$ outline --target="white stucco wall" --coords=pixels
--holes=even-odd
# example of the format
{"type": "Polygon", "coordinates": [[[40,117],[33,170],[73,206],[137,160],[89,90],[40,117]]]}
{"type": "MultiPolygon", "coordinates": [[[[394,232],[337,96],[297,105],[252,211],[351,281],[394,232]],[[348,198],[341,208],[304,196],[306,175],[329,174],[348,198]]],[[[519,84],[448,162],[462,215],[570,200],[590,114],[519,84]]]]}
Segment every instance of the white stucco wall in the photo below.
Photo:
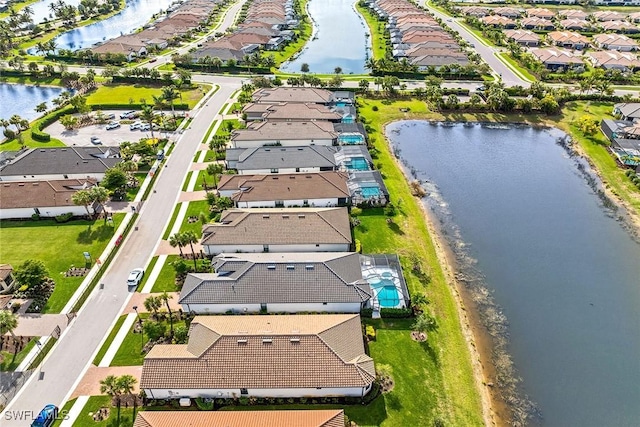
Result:
{"type": "MultiPolygon", "coordinates": [[[[351,249],[349,244],[319,244],[309,243],[311,244],[299,245],[268,245],[268,251],[272,252],[347,252],[351,249]]],[[[238,252],[253,253],[259,253],[264,251],[264,245],[203,245],[204,250],[207,255],[216,255],[222,253],[234,253],[238,252]]]]}
{"type": "MultiPolygon", "coordinates": [[[[361,309],[361,303],[327,303],[326,305],[322,303],[298,303],[294,304],[282,303],[278,304],[274,303],[267,304],[267,312],[272,313],[280,313],[284,312],[289,313],[312,312],[343,313],[359,313],[361,309]]],[[[181,304],[183,312],[192,312],[200,314],[223,314],[231,311],[239,313],[260,313],[261,303],[255,304],[181,304]]]]}
{"type": "MultiPolygon", "coordinates": [[[[309,207],[330,207],[337,206],[338,202],[338,198],[325,198],[321,199],[309,199],[307,200],[309,207]]],[[[275,207],[275,201],[254,201],[246,202],[240,201],[242,202],[238,202],[237,207],[242,208],[267,207],[275,207]]],[[[304,200],[284,200],[284,206],[287,207],[296,207],[294,206],[302,207],[304,203],[304,200]]]]}
{"type": "MultiPolygon", "coordinates": [[[[75,216],[84,216],[88,214],[84,206],[63,206],[61,207],[38,207],[40,213],[40,217],[53,217],[71,212],[75,216]]],[[[30,218],[35,213],[36,213],[34,208],[27,208],[5,209],[0,209],[0,219],[15,219],[30,218]]],[[[89,207],[90,212],[93,212],[93,208],[89,207]]]]}
{"type": "MultiPolygon", "coordinates": [[[[264,389],[248,389],[248,394],[244,395],[245,396],[286,398],[291,397],[336,397],[344,396],[361,397],[369,393],[370,387],[363,388],[359,387],[350,388],[346,387],[344,388],[300,388],[264,389]]],[[[226,398],[241,397],[241,389],[154,389],[144,388],[147,397],[157,399],[162,399],[188,397],[193,398],[199,397],[208,398],[226,398]]]]}
{"type": "Polygon", "coordinates": [[[278,143],[282,146],[286,147],[289,146],[305,146],[314,145],[333,146],[333,139],[303,139],[281,140],[269,140],[241,141],[231,140],[230,144],[232,148],[250,148],[259,147],[267,145],[274,145],[278,143]]]}
{"type": "MultiPolygon", "coordinates": [[[[276,174],[304,173],[316,172],[320,172],[320,167],[308,167],[306,168],[280,168],[275,172],[272,173],[276,174]]],[[[238,174],[242,175],[265,174],[272,174],[271,169],[251,169],[249,170],[238,170],[238,174]]]]}
{"type": "Polygon", "coordinates": [[[41,181],[52,180],[75,179],[92,179],[100,181],[104,178],[104,173],[80,174],[74,174],[71,173],[67,174],[38,175],[15,175],[1,176],[0,181],[41,181]]]}

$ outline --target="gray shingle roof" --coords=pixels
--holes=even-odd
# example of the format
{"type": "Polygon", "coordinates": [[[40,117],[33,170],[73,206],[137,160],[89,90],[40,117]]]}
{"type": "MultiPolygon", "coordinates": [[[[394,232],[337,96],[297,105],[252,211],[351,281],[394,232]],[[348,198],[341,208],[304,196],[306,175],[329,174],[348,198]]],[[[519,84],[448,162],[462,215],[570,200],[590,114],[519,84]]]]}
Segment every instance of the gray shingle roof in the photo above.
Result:
{"type": "Polygon", "coordinates": [[[319,121],[296,121],[292,122],[253,122],[245,129],[234,130],[231,135],[231,141],[264,141],[269,142],[275,140],[325,139],[335,139],[336,135],[331,122],[319,121]]]}
{"type": "Polygon", "coordinates": [[[63,148],[38,148],[29,150],[20,155],[0,170],[0,176],[24,175],[28,176],[70,174],[89,174],[100,173],[120,162],[119,148],[107,147],[67,147],[63,148]]]}
{"type": "Polygon", "coordinates": [[[313,88],[285,87],[280,87],[276,88],[272,88],[258,89],[253,95],[254,102],[267,103],[298,102],[296,103],[314,103],[327,104],[332,100],[333,96],[332,92],[323,89],[313,88]]]}
{"type": "Polygon", "coordinates": [[[224,263],[225,254],[220,255],[215,265],[215,273],[188,274],[179,299],[180,304],[244,304],[277,303],[318,303],[365,302],[371,297],[368,283],[362,278],[359,255],[355,253],[323,253],[319,255],[315,253],[291,254],[275,253],[256,257],[251,254],[234,254],[230,263],[224,263]]]}
{"type": "Polygon", "coordinates": [[[140,385],[142,389],[181,389],[285,388],[342,387],[368,387],[375,379],[374,361],[365,354],[359,315],[324,314],[312,315],[198,316],[193,319],[192,328],[189,339],[199,341],[198,348],[208,348],[200,355],[188,356],[187,345],[155,345],[144,359],[140,385]],[[202,335],[206,328],[216,333],[217,338],[211,340],[212,334],[202,335]]]}
{"type": "Polygon", "coordinates": [[[333,168],[336,166],[334,156],[336,151],[335,147],[313,145],[312,146],[290,147],[264,147],[250,148],[246,150],[239,156],[236,167],[239,171],[244,170],[282,168],[306,168],[310,167],[333,168]]]}
{"type": "Polygon", "coordinates": [[[263,244],[276,245],[299,244],[351,244],[351,237],[349,216],[346,208],[268,208],[264,209],[234,209],[226,210],[221,214],[220,222],[203,226],[201,245],[227,245],[231,244],[246,245],[263,244]]]}

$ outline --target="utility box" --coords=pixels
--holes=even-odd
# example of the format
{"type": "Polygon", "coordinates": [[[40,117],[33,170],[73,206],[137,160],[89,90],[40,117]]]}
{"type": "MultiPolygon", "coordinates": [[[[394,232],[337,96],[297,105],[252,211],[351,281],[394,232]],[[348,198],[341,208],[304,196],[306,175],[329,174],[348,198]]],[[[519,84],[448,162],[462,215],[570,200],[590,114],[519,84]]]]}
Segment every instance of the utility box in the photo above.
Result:
{"type": "Polygon", "coordinates": [[[179,401],[179,405],[182,407],[187,407],[191,406],[191,399],[189,398],[180,398],[179,401]]]}

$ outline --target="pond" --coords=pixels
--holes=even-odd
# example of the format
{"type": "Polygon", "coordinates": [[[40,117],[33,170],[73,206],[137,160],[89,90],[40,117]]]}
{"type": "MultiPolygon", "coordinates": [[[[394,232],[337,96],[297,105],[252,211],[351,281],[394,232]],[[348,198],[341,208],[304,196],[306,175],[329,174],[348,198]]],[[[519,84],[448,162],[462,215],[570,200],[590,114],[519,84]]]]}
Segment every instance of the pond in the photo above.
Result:
{"type": "Polygon", "coordinates": [[[0,102],[0,118],[8,120],[12,115],[16,114],[25,119],[32,120],[38,117],[41,113],[34,112],[35,107],[42,102],[47,102],[48,109],[53,106],[50,101],[58,96],[65,89],[54,87],[46,87],[16,84],[0,84],[0,98],[3,102],[0,102]]]}
{"type": "Polygon", "coordinates": [[[67,49],[76,50],[90,47],[97,43],[130,33],[148,23],[154,15],[162,10],[166,10],[175,0],[129,0],[123,10],[115,15],[99,22],[65,32],[55,39],[56,45],[59,49],[67,49]]]}
{"type": "Polygon", "coordinates": [[[335,67],[341,67],[344,74],[361,74],[366,72],[364,67],[369,51],[370,42],[369,31],[365,21],[355,9],[355,2],[351,0],[310,0],[308,4],[308,14],[313,21],[314,29],[311,39],[297,57],[281,66],[284,72],[300,72],[302,64],[307,63],[312,73],[325,74],[334,73],[335,67]]]}
{"type": "Polygon", "coordinates": [[[457,272],[473,296],[486,295],[481,288],[486,287],[489,297],[478,301],[486,323],[496,332],[496,342],[502,342],[523,381],[519,388],[520,396],[528,395],[542,414],[529,423],[550,426],[636,426],[640,417],[640,246],[624,220],[625,212],[611,204],[598,189],[599,182],[583,159],[573,155],[560,131],[501,125],[457,124],[432,124],[422,121],[404,121],[390,124],[386,130],[394,150],[410,174],[423,182],[428,195],[423,201],[439,225],[441,235],[455,255],[457,272]]]}

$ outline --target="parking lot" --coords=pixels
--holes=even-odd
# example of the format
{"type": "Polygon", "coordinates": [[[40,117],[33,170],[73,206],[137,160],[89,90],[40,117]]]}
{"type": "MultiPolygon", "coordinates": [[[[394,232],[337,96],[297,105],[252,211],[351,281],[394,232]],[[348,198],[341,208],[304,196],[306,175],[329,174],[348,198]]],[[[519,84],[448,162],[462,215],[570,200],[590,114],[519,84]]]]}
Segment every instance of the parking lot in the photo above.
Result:
{"type": "MultiPolygon", "coordinates": [[[[138,141],[140,138],[151,137],[151,131],[130,130],[130,126],[128,122],[115,129],[107,130],[107,124],[92,125],[71,130],[66,130],[58,121],[43,130],[50,134],[52,138],[58,139],[70,146],[89,146],[94,145],[91,141],[91,137],[97,137],[103,146],[118,146],[125,141],[138,141]]],[[[115,121],[120,122],[119,116],[125,111],[114,111],[105,112],[105,114],[112,113],[116,116],[115,121]]],[[[164,137],[173,134],[154,130],[154,136],[160,136],[164,137]]]]}

